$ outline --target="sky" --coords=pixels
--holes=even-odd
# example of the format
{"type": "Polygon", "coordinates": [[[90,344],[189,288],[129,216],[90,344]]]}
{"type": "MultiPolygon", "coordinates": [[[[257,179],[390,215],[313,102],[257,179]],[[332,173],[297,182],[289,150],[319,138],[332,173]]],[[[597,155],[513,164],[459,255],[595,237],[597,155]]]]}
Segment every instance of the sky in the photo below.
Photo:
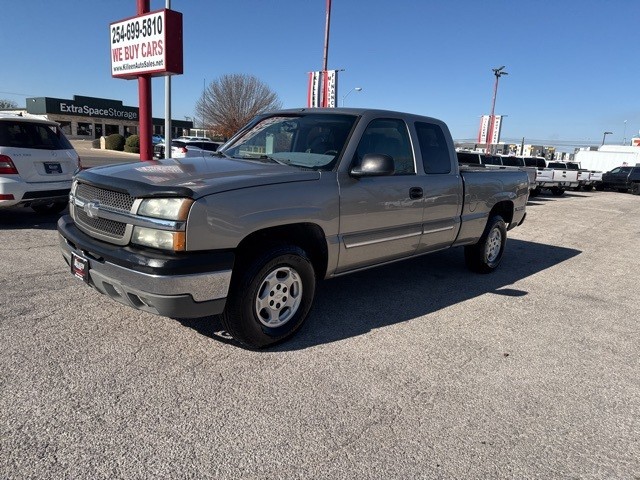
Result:
{"type": "MultiPolygon", "coordinates": [[[[539,144],[575,146],[601,143],[604,131],[614,132],[607,136],[607,143],[620,144],[640,132],[640,0],[332,0],[328,68],[340,69],[338,97],[340,105],[403,111],[439,118],[447,123],[455,139],[476,139],[481,115],[490,114],[495,80],[492,69],[504,65],[507,75],[500,78],[494,113],[504,115],[502,140],[539,144]]],[[[326,0],[171,0],[171,8],[183,14],[184,46],[184,73],[172,79],[172,115],[175,120],[194,116],[195,105],[206,84],[227,73],[253,74],[278,94],[284,108],[306,107],[308,72],[322,69],[325,28],[326,0]]],[[[9,99],[24,107],[26,97],[51,97],[69,99],[79,95],[121,100],[126,106],[138,106],[138,82],[111,78],[109,24],[136,15],[137,0],[0,0],[3,21],[0,30],[0,99],[9,99]]],[[[153,117],[164,117],[164,79],[152,80],[153,117]]],[[[165,8],[166,0],[151,0],[151,11],[165,8]]]]}

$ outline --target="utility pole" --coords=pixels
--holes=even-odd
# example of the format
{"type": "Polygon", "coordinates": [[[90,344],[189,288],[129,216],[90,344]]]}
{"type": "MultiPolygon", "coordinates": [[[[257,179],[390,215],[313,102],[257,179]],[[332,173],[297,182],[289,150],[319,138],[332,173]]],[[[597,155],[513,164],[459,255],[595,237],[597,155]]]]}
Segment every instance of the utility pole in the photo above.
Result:
{"type": "Polygon", "coordinates": [[[329,37],[330,26],[331,6],[331,0],[326,0],[326,10],[325,31],[325,35],[323,55],[323,66],[322,70],[323,88],[322,92],[323,92],[322,98],[321,107],[325,108],[328,107],[328,59],[329,37]]]}
{"type": "Polygon", "coordinates": [[[488,150],[490,154],[493,154],[493,145],[492,145],[494,125],[495,121],[495,106],[497,94],[499,78],[503,75],[508,75],[508,73],[504,71],[505,66],[500,66],[502,67],[492,69],[496,78],[495,80],[493,96],[489,128],[489,134],[488,139],[489,141],[488,150]]]}
{"type": "MultiPolygon", "coordinates": [[[[153,151],[151,143],[152,129],[152,103],[151,78],[148,74],[138,76],[139,115],[140,137],[140,160],[152,160],[153,151]]],[[[137,15],[143,15],[150,11],[150,0],[137,0],[137,15]]]]}

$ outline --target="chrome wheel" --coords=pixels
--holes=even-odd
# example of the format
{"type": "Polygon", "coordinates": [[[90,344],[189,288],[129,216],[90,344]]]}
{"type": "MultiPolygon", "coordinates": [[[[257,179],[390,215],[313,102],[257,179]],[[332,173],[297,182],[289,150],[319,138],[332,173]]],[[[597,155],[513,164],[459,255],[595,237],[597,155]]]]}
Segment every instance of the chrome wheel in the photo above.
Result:
{"type": "Polygon", "coordinates": [[[261,284],[258,290],[255,301],[255,312],[260,322],[264,325],[271,328],[276,328],[281,326],[288,322],[296,313],[301,303],[303,290],[301,278],[293,268],[289,267],[278,267],[266,275],[261,284]]]}
{"type": "Polygon", "coordinates": [[[502,234],[499,228],[493,228],[490,233],[486,243],[486,251],[485,249],[487,263],[491,264],[500,256],[500,252],[502,247],[502,234]]]}

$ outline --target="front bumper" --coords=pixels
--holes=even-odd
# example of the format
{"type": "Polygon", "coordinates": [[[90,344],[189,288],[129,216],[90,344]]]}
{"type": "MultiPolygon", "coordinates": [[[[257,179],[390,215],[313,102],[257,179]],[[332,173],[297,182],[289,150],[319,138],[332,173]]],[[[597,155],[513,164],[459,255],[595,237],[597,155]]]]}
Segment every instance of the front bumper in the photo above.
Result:
{"type": "Polygon", "coordinates": [[[137,309],[172,318],[192,318],[220,314],[224,310],[234,259],[233,253],[227,251],[197,252],[175,255],[128,247],[120,247],[96,240],[80,231],[67,214],[58,220],[59,241],[62,255],[70,267],[73,253],[88,261],[87,283],[101,293],[121,303],[137,309]]]}

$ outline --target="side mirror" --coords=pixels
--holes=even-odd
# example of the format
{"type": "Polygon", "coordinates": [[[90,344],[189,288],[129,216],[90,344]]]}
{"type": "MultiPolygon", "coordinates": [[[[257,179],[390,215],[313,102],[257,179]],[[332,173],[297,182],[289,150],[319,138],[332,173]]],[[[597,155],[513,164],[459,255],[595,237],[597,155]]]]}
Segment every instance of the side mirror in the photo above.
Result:
{"type": "Polygon", "coordinates": [[[365,154],[360,164],[353,167],[350,172],[352,176],[357,178],[361,177],[376,176],[386,176],[393,175],[395,171],[394,159],[390,156],[385,154],[365,154]]]}

